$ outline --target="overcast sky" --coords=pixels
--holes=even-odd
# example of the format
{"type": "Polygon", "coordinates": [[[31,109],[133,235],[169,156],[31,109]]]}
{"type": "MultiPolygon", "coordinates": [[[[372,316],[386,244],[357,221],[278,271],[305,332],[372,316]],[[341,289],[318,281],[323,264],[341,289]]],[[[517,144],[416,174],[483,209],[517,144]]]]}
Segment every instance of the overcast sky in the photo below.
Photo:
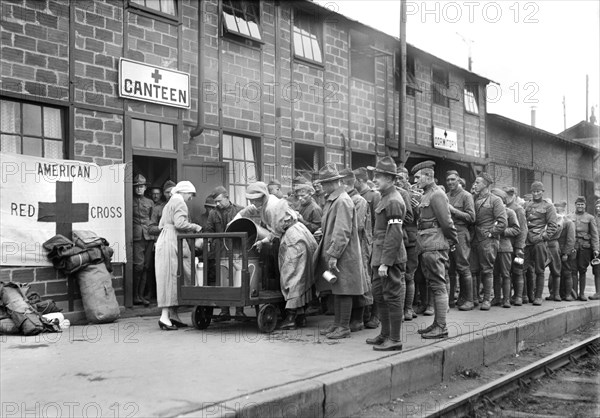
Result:
{"type": "MultiPolygon", "coordinates": [[[[531,123],[531,107],[536,106],[536,126],[553,133],[564,131],[563,95],[566,103],[566,126],[570,127],[586,119],[586,74],[589,75],[589,106],[595,106],[595,116],[599,119],[598,110],[600,90],[600,2],[596,0],[569,1],[563,0],[520,1],[512,0],[490,1],[407,1],[407,41],[415,46],[454,64],[466,69],[470,43],[474,72],[500,84],[488,87],[488,112],[500,114],[524,123],[531,123]]],[[[394,36],[399,37],[400,2],[396,0],[336,0],[332,1],[318,0],[319,4],[394,36]]]]}

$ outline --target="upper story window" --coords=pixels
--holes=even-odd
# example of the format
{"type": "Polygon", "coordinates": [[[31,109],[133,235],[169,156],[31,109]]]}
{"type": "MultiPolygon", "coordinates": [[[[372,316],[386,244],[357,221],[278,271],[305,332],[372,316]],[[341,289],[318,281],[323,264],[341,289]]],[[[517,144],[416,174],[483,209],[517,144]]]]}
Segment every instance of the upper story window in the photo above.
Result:
{"type": "Polygon", "coordinates": [[[448,95],[449,83],[449,75],[448,71],[437,67],[433,67],[432,72],[432,83],[433,103],[445,107],[449,107],[449,99],[448,95]]]}
{"type": "Polygon", "coordinates": [[[294,34],[293,43],[295,56],[319,63],[323,63],[322,50],[322,23],[318,21],[316,16],[312,16],[298,11],[296,11],[294,15],[294,26],[293,30],[294,34]]]}
{"type": "Polygon", "coordinates": [[[465,111],[475,114],[479,114],[479,107],[478,103],[479,95],[479,85],[476,83],[466,83],[464,87],[464,99],[465,111]]]}
{"type": "Polygon", "coordinates": [[[130,0],[130,2],[159,12],[173,16],[177,16],[176,0],[130,0]]]}
{"type": "Polygon", "coordinates": [[[0,104],[0,151],[48,158],[61,159],[66,158],[66,151],[65,147],[66,137],[65,121],[66,113],[64,109],[37,104],[1,99],[0,104]]]}
{"type": "Polygon", "coordinates": [[[228,33],[239,36],[262,42],[262,37],[261,33],[259,16],[260,6],[258,2],[251,1],[231,0],[223,0],[222,6],[223,20],[223,24],[224,30],[228,33]]]}
{"type": "Polygon", "coordinates": [[[375,83],[375,59],[374,54],[371,48],[371,44],[369,36],[355,31],[351,31],[350,34],[351,60],[351,76],[371,83],[375,83]]]}
{"type": "Polygon", "coordinates": [[[242,206],[247,206],[245,191],[248,184],[259,180],[259,175],[258,171],[259,163],[258,157],[259,153],[259,142],[257,139],[230,134],[223,134],[222,154],[222,160],[229,163],[230,195],[232,201],[242,206]]]}
{"type": "Polygon", "coordinates": [[[147,121],[138,119],[131,119],[131,130],[132,146],[135,148],[142,148],[169,151],[175,151],[175,126],[171,124],[147,121]]]}

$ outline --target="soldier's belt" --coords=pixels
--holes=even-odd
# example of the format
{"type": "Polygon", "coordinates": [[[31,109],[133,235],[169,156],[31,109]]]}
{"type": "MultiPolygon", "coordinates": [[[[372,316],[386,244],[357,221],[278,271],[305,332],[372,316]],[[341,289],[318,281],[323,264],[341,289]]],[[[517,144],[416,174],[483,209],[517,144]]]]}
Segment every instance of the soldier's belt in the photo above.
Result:
{"type": "Polygon", "coordinates": [[[419,221],[417,224],[417,228],[420,230],[428,229],[433,228],[438,228],[439,226],[438,222],[434,220],[435,221],[419,221]]]}

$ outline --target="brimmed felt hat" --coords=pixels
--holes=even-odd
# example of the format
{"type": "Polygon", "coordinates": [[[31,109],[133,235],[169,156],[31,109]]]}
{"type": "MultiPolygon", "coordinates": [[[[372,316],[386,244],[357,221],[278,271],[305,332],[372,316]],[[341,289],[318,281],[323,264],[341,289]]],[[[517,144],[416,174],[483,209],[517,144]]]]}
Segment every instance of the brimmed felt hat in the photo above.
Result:
{"type": "Polygon", "coordinates": [[[246,191],[246,199],[258,199],[269,194],[267,186],[264,182],[256,182],[248,185],[246,191]]]}
{"type": "Polygon", "coordinates": [[[134,177],[133,184],[134,188],[136,186],[145,185],[147,184],[146,179],[143,175],[139,174],[134,177]]]}
{"type": "Polygon", "coordinates": [[[367,168],[368,170],[373,171],[376,173],[388,174],[396,178],[397,174],[397,166],[393,159],[389,156],[385,156],[378,161],[375,167],[369,166],[367,168]]]}
{"type": "Polygon", "coordinates": [[[428,160],[417,164],[411,168],[411,174],[415,174],[419,171],[427,168],[434,169],[435,167],[435,162],[430,160],[428,160]]]}
{"type": "Polygon", "coordinates": [[[343,178],[344,176],[339,173],[336,167],[333,163],[328,163],[320,169],[318,174],[319,176],[318,182],[322,183],[329,182],[338,180],[343,178]]]}
{"type": "Polygon", "coordinates": [[[213,189],[212,193],[211,193],[213,197],[216,197],[223,194],[227,195],[228,193],[227,189],[224,189],[226,188],[222,186],[218,186],[213,189]]]}
{"type": "Polygon", "coordinates": [[[340,174],[345,178],[355,178],[355,175],[353,171],[349,168],[346,168],[342,170],[341,169],[340,174]]]}

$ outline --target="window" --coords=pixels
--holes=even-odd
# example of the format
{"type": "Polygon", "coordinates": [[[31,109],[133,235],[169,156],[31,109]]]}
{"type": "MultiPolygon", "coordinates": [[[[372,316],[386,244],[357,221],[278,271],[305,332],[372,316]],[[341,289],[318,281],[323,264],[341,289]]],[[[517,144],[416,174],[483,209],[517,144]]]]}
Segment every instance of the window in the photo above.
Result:
{"type": "Polygon", "coordinates": [[[223,156],[222,161],[229,163],[230,181],[230,197],[233,202],[243,206],[247,206],[245,191],[248,184],[259,180],[259,175],[258,171],[259,163],[257,159],[259,142],[254,139],[237,135],[223,134],[223,144],[222,148],[223,156]]]}
{"type": "Polygon", "coordinates": [[[223,24],[224,30],[228,33],[259,41],[262,41],[259,17],[259,4],[256,2],[248,1],[224,0],[222,5],[223,19],[223,24]]]}
{"type": "Polygon", "coordinates": [[[316,16],[312,16],[296,11],[294,17],[294,52],[295,56],[307,59],[319,63],[323,63],[322,54],[322,26],[321,22],[317,20],[316,16]]]}
{"type": "Polygon", "coordinates": [[[375,83],[375,61],[374,54],[371,48],[371,44],[369,36],[358,32],[352,31],[350,33],[351,59],[351,76],[368,82],[375,83]]]}
{"type": "Polygon", "coordinates": [[[325,165],[324,156],[324,148],[298,143],[294,144],[294,162],[295,176],[303,176],[306,178],[314,178],[313,174],[318,172],[319,168],[325,165]]]}
{"type": "Polygon", "coordinates": [[[519,196],[523,197],[525,194],[529,194],[531,185],[535,180],[535,175],[534,171],[524,168],[519,168],[519,196]]]}
{"type": "Polygon", "coordinates": [[[63,109],[42,105],[1,99],[0,104],[0,151],[49,158],[61,159],[65,158],[65,117],[66,113],[63,109]]]}
{"type": "Polygon", "coordinates": [[[175,16],[177,15],[176,4],[176,0],[130,0],[131,2],[144,7],[164,13],[170,15],[175,16]]]}
{"type": "Polygon", "coordinates": [[[175,150],[175,126],[170,124],[146,121],[138,119],[131,119],[131,130],[132,146],[135,148],[142,148],[173,151],[175,150]]]}
{"type": "Polygon", "coordinates": [[[448,71],[439,68],[433,67],[432,72],[432,86],[433,100],[434,104],[441,105],[439,106],[449,107],[448,89],[449,87],[449,78],[448,71]]]}
{"type": "Polygon", "coordinates": [[[465,110],[470,113],[477,114],[479,113],[478,109],[479,89],[479,85],[476,83],[466,83],[464,87],[464,100],[465,110]]]}

